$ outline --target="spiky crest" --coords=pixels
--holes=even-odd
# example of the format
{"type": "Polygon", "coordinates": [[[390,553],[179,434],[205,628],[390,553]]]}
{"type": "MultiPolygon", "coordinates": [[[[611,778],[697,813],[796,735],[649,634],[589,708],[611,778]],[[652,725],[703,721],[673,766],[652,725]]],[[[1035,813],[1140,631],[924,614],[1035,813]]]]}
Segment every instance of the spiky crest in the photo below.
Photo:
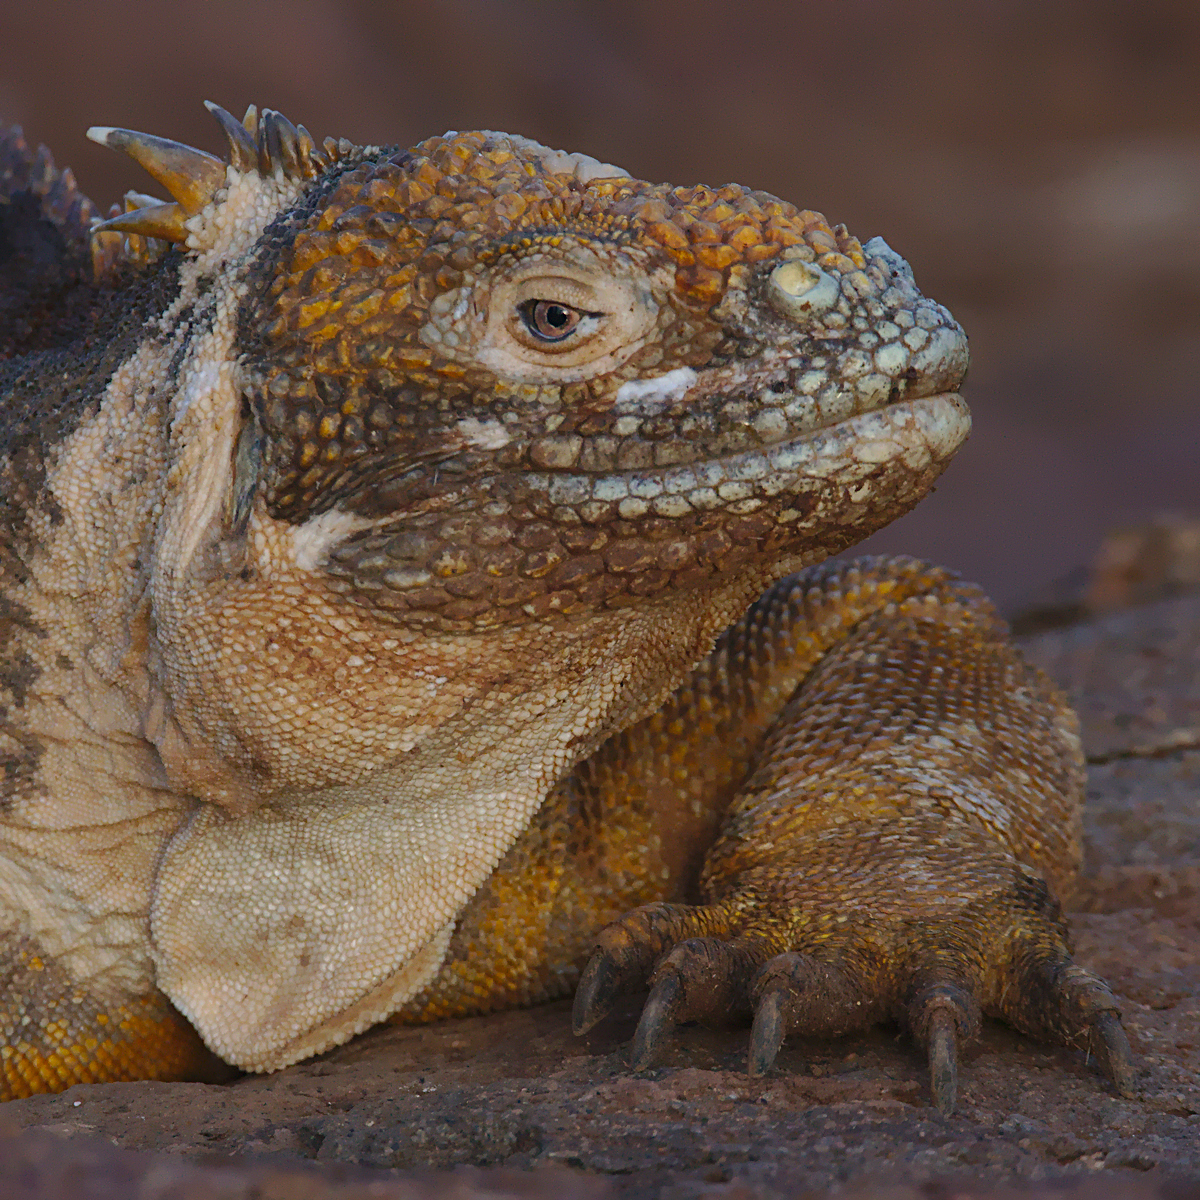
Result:
{"type": "Polygon", "coordinates": [[[278,111],[249,106],[241,122],[211,100],[204,104],[220,125],[227,141],[227,156],[223,159],[175,141],[125,129],[95,125],[86,132],[90,140],[130,155],[173,197],[169,202],[137,192],[126,192],[124,207],[114,206],[107,217],[92,226],[94,275],[98,279],[122,262],[142,263],[155,257],[166,244],[187,242],[187,221],[202,210],[226,184],[228,169],[244,174],[251,172],[294,180],[313,180],[354,148],[350,141],[326,138],[320,148],[305,127],[294,125],[278,111]]]}

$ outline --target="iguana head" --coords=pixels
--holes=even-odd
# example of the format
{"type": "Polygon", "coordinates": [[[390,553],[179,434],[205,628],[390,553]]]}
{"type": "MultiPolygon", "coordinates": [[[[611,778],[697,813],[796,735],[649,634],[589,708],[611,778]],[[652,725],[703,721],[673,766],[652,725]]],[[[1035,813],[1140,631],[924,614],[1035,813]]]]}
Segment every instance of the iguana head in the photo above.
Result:
{"type": "Polygon", "coordinates": [[[402,623],[460,631],[644,603],[647,597],[719,581],[752,564],[813,561],[857,542],[916,503],[967,435],[970,419],[955,391],[967,368],[966,339],[945,309],[919,295],[906,263],[878,238],[865,244],[817,214],[747,188],[651,185],[585,156],[558,153],[523,138],[488,132],[446,134],[401,151],[327,142],[324,149],[274,113],[239,122],[214,107],[230,141],[229,163],[143,135],[100,129],[96,139],[129,151],[172,189],[177,201],[118,216],[100,230],[180,240],[194,257],[215,256],[250,211],[261,218],[242,267],[234,354],[244,411],[231,474],[235,522],[254,510],[288,528],[293,559],[349,598],[402,623]]]}

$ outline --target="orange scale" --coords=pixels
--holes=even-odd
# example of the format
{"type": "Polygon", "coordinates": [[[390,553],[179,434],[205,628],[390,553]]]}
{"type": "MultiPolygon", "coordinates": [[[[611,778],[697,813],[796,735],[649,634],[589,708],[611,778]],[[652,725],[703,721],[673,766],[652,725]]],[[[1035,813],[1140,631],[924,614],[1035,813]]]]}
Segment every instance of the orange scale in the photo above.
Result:
{"type": "Polygon", "coordinates": [[[726,244],[740,256],[745,254],[748,249],[761,244],[763,240],[761,228],[756,224],[746,224],[738,227],[727,238],[726,244]]]}

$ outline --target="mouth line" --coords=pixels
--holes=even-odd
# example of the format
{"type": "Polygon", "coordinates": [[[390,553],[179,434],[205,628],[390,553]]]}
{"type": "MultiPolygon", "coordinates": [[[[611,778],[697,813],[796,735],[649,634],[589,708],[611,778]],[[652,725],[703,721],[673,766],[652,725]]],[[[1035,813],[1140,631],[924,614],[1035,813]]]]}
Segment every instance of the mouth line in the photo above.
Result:
{"type": "Polygon", "coordinates": [[[607,463],[581,468],[576,464],[560,468],[565,474],[626,475],[726,460],[796,442],[856,418],[921,399],[958,394],[962,379],[932,379],[927,372],[909,371],[890,379],[877,376],[879,383],[872,388],[850,386],[805,390],[804,377],[812,365],[792,363],[748,381],[709,378],[671,397],[669,407],[653,396],[647,405],[626,408],[613,432],[619,437],[634,437],[649,442],[655,462],[630,467],[607,463]],[[657,423],[665,420],[675,425],[675,432],[665,437],[641,430],[643,422],[657,423]]]}
{"type": "Polygon", "coordinates": [[[774,497],[811,487],[860,486],[889,465],[900,465],[915,473],[948,459],[964,441],[970,429],[969,410],[955,390],[908,397],[793,434],[779,441],[729,454],[680,464],[592,473],[553,472],[527,477],[527,482],[547,491],[549,502],[574,507],[586,503],[616,504],[622,516],[658,515],[677,518],[698,510],[713,509],[752,511],[774,497]]]}

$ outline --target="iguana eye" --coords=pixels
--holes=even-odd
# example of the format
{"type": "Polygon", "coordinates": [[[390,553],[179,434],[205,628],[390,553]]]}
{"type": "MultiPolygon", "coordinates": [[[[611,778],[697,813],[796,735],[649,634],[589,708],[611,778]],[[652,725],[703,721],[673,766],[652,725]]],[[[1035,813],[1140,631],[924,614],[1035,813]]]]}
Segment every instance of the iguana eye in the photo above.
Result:
{"type": "Polygon", "coordinates": [[[586,314],[570,306],[550,300],[531,299],[520,305],[520,311],[525,324],[530,333],[539,340],[552,343],[563,342],[572,335],[586,314]]]}
{"type": "Polygon", "coordinates": [[[504,255],[490,271],[482,271],[468,290],[450,289],[431,303],[429,323],[420,334],[422,340],[457,361],[474,363],[515,384],[564,384],[608,373],[641,348],[654,326],[660,309],[644,279],[615,254],[600,255],[583,246],[574,246],[569,254],[554,258],[548,251],[523,259],[504,255]]]}

